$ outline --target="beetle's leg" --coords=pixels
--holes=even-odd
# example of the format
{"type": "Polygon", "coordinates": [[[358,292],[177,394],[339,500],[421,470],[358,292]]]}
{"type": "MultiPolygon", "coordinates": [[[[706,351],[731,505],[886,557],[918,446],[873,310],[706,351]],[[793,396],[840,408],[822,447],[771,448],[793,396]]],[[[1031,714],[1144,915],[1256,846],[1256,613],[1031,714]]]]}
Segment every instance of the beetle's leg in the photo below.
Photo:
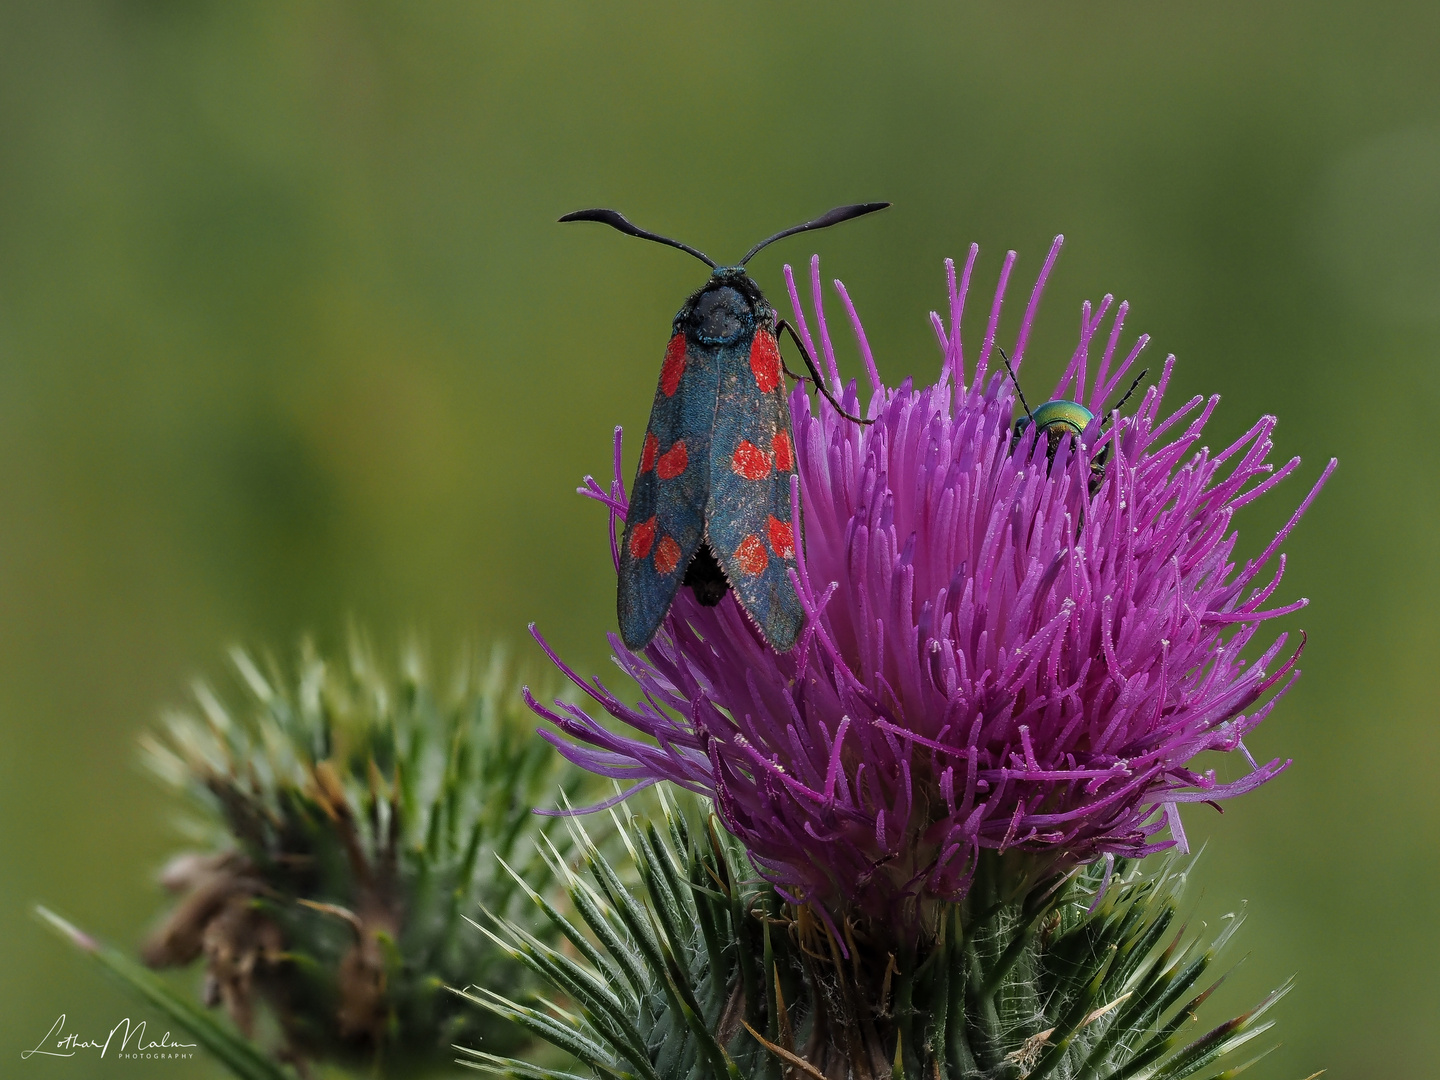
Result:
{"type": "MultiPolygon", "coordinates": [[[[788,332],[792,340],[799,349],[812,381],[820,392],[842,417],[860,425],[873,425],[873,420],[854,416],[845,411],[827,387],[805,345],[787,321],[782,318],[777,321],[777,342],[780,330],[788,332]]],[[[786,366],[785,373],[795,379],[800,380],[804,377],[793,375],[786,366]]]]}
{"type": "Polygon", "coordinates": [[[1090,474],[1087,484],[1088,495],[1093,499],[1103,484],[1105,472],[1104,459],[1104,450],[1090,462],[1090,474]]]}

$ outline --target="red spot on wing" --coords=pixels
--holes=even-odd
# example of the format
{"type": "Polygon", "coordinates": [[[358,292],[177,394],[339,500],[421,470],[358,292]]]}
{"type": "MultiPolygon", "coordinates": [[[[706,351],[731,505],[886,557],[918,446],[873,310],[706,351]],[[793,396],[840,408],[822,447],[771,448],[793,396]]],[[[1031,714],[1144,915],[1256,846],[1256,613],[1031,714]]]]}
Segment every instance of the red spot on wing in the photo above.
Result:
{"type": "Polygon", "coordinates": [[[776,432],[772,444],[775,468],[779,472],[789,471],[794,468],[794,454],[792,441],[788,432],[781,430],[776,432]]]}
{"type": "Polygon", "coordinates": [[[777,341],[768,332],[760,331],[753,338],[750,356],[750,365],[758,386],[762,393],[769,393],[779,385],[781,374],[781,364],[777,341]]]}
{"type": "Polygon", "coordinates": [[[647,472],[654,466],[658,450],[658,441],[653,433],[647,433],[643,444],[640,468],[641,473],[647,472]]]}
{"type": "Polygon", "coordinates": [[[733,455],[732,468],[735,473],[748,480],[761,480],[770,473],[770,463],[764,452],[747,440],[742,441],[733,455]]]}
{"type": "Polygon", "coordinates": [[[741,542],[736,550],[735,557],[742,571],[748,575],[757,575],[763,572],[768,565],[769,557],[761,540],[754,534],[749,534],[741,542]]]}
{"type": "Polygon", "coordinates": [[[677,391],[684,371],[686,358],[686,344],[684,335],[678,333],[672,337],[667,347],[660,379],[660,388],[666,397],[672,397],[677,391]]]}
{"type": "Polygon", "coordinates": [[[666,453],[659,457],[656,468],[658,477],[663,480],[670,480],[684,472],[688,464],[688,454],[684,440],[677,440],[666,453]]]}
{"type": "Polygon", "coordinates": [[[678,563],[681,552],[679,545],[672,536],[665,535],[656,547],[654,560],[656,571],[663,576],[667,576],[674,571],[678,563]]]}
{"type": "Polygon", "coordinates": [[[768,519],[768,535],[770,546],[776,556],[782,559],[791,559],[795,558],[793,530],[790,523],[782,521],[772,515],[768,519]]]}
{"type": "Polygon", "coordinates": [[[656,530],[656,517],[652,516],[648,521],[638,523],[631,527],[628,540],[628,548],[630,556],[637,560],[642,560],[648,555],[653,544],[656,530]]]}

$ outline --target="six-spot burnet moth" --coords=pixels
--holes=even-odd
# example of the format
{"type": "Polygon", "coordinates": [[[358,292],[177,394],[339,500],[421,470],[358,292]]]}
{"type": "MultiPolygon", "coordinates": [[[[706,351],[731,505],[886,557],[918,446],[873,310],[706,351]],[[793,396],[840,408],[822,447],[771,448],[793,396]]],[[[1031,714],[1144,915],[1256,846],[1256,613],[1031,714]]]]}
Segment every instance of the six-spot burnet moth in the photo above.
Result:
{"type": "Polygon", "coordinates": [[[759,242],[734,266],[721,266],[693,247],[639,228],[614,210],[592,209],[566,214],[560,221],[597,221],[630,235],[676,247],[711,266],[711,278],[684,303],[674,320],[632,490],[621,543],[617,609],[621,636],[629,649],[643,648],[652,641],[681,584],[689,585],[700,604],[715,606],[730,588],[771,647],[783,653],[793,647],[806,617],[789,572],[796,564],[790,480],[795,468],[795,455],[778,342],[779,330],[787,330],[799,348],[816,386],[839,409],[795,332],[775,312],[743,266],[766,245],[795,233],[827,227],[889,206],[881,202],[843,206],[759,242]]]}

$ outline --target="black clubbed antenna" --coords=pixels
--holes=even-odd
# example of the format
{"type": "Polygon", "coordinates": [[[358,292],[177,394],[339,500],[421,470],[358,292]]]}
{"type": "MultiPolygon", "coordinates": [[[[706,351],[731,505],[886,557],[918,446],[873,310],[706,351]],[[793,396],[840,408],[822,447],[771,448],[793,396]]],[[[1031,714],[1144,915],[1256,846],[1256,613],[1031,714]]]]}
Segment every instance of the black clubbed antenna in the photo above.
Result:
{"type": "Polygon", "coordinates": [[[596,208],[576,211],[562,216],[559,222],[582,221],[592,221],[606,224],[625,234],[667,245],[685,251],[705,263],[713,269],[717,264],[699,250],[676,240],[642,229],[632,223],[616,210],[596,208]]]}
{"type": "Polygon", "coordinates": [[[758,243],[736,264],[742,266],[764,247],[778,240],[800,232],[825,228],[861,216],[887,208],[892,204],[885,202],[873,202],[869,203],[854,204],[838,207],[815,219],[779,232],[758,243]]]}

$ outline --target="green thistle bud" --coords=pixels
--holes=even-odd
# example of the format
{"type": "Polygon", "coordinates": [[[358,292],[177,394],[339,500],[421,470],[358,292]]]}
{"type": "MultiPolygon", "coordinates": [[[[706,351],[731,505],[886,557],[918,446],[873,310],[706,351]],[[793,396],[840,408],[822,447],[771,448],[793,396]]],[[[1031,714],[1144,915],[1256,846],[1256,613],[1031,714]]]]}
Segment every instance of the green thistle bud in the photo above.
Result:
{"type": "Polygon", "coordinates": [[[194,688],[199,711],[168,716],[162,733],[144,738],[146,762],[166,783],[187,794],[201,815],[189,825],[201,849],[173,859],[160,878],[180,899],[143,946],[142,957],[153,968],[205,962],[204,1003],[222,1005],[244,1034],[253,1034],[262,1003],[279,1028],[281,1059],[337,1061],[404,1076],[450,1056],[454,1041],[519,1050],[524,1034],[467,1006],[445,987],[479,984],[518,994],[534,981],[523,966],[466,927],[461,917],[481,909],[509,912],[520,890],[498,867],[497,855],[543,889],[549,876],[532,843],[543,820],[531,813],[580,781],[532,730],[515,681],[498,650],[484,666],[468,658],[442,694],[428,681],[418,648],[404,649],[398,672],[386,671],[365,643],[355,639],[345,663],[328,662],[306,644],[292,678],[236,650],[232,654],[246,700],[233,708],[204,683],[194,688]]]}

